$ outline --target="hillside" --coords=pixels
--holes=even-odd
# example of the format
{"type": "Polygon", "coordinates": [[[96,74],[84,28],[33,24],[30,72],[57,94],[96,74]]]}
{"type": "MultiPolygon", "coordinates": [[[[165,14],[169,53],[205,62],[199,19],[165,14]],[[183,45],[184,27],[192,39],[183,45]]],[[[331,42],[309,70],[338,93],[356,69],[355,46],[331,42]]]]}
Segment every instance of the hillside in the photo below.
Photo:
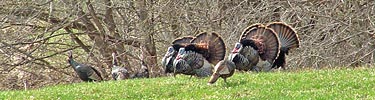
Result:
{"type": "Polygon", "coordinates": [[[21,91],[4,91],[0,93],[0,99],[12,99],[10,100],[34,99],[38,100],[43,99],[62,99],[66,100],[81,99],[108,99],[112,100],[117,99],[218,99],[216,98],[225,99],[301,99],[375,99],[375,85],[373,84],[375,81],[375,69],[369,68],[356,68],[354,69],[337,69],[311,70],[292,72],[254,73],[237,73],[232,77],[228,79],[229,84],[225,84],[221,78],[215,85],[207,85],[208,78],[199,79],[194,77],[189,80],[189,76],[180,75],[176,77],[166,77],[146,79],[139,79],[120,81],[111,81],[96,83],[80,83],[63,85],[51,86],[33,90],[21,91]]]}
{"type": "MultiPolygon", "coordinates": [[[[82,63],[91,65],[99,71],[106,81],[110,79],[112,54],[114,52],[118,54],[119,64],[128,68],[133,74],[141,68],[141,61],[150,69],[149,77],[163,77],[165,70],[161,63],[162,59],[166,53],[168,48],[175,39],[187,36],[195,36],[203,32],[215,32],[223,38],[226,48],[227,57],[246,29],[256,23],[265,24],[277,22],[282,22],[291,26],[299,36],[299,48],[290,50],[287,59],[288,69],[295,70],[330,68],[340,67],[349,68],[361,66],[370,66],[375,64],[375,1],[369,0],[124,0],[15,0],[0,0],[0,81],[0,91],[11,90],[22,90],[25,82],[32,89],[44,88],[46,86],[61,84],[68,84],[81,81],[67,62],[68,51],[73,51],[74,60],[82,63]]],[[[126,85],[133,83],[133,81],[124,81],[126,85]]],[[[203,79],[196,82],[203,83],[203,79]]]]}

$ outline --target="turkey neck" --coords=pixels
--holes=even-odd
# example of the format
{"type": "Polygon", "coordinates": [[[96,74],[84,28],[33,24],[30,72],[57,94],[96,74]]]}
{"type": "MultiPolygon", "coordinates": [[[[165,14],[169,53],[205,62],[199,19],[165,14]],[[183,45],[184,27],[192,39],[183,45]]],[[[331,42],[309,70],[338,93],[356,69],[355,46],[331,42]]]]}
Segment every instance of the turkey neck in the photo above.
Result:
{"type": "Polygon", "coordinates": [[[76,68],[79,64],[79,63],[75,61],[71,58],[68,59],[70,60],[68,60],[70,64],[73,68],[76,68]]]}
{"type": "Polygon", "coordinates": [[[112,63],[114,66],[118,66],[118,61],[117,63],[116,54],[114,52],[112,55],[113,61],[112,59],[112,63]]]}

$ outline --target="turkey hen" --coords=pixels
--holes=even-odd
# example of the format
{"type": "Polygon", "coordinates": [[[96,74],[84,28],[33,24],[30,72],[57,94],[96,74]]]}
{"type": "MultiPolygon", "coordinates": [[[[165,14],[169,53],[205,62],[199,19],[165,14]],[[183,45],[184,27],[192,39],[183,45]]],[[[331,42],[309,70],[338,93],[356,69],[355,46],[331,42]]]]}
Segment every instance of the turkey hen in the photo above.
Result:
{"type": "Polygon", "coordinates": [[[246,71],[268,71],[271,69],[272,65],[279,53],[280,49],[280,42],[279,42],[277,34],[272,29],[268,28],[261,24],[255,24],[245,29],[240,38],[238,43],[236,43],[233,50],[232,51],[229,56],[229,60],[235,63],[236,67],[236,69],[246,71]]]}
{"type": "Polygon", "coordinates": [[[112,74],[112,78],[115,80],[120,80],[129,79],[130,77],[128,70],[124,67],[119,66],[118,63],[116,56],[116,53],[112,53],[112,59],[113,57],[112,62],[112,66],[113,64],[111,74],[112,74]]]}
{"type": "Polygon", "coordinates": [[[208,84],[212,84],[216,82],[217,81],[219,77],[223,78],[225,83],[227,83],[226,78],[231,77],[234,73],[236,66],[233,62],[226,59],[225,59],[221,61],[217,63],[218,64],[214,67],[214,71],[208,83],[208,84]]]}
{"type": "Polygon", "coordinates": [[[269,24],[268,23],[267,27],[273,29],[277,34],[280,41],[281,46],[279,55],[275,61],[272,66],[272,68],[281,68],[285,69],[286,60],[286,55],[288,55],[289,51],[290,50],[294,48],[298,48],[299,46],[299,39],[297,34],[295,30],[290,26],[284,23],[280,22],[274,22],[269,24]]]}
{"type": "Polygon", "coordinates": [[[68,56],[68,62],[74,70],[81,80],[88,82],[98,81],[102,81],[103,79],[100,73],[99,72],[99,71],[92,67],[91,66],[79,63],[74,60],[72,55],[72,51],[69,51],[68,56]]]}
{"type": "Polygon", "coordinates": [[[184,37],[176,39],[172,42],[172,44],[168,49],[165,55],[162,59],[162,66],[164,67],[165,71],[165,73],[173,73],[174,71],[173,65],[173,61],[174,61],[177,55],[178,50],[182,47],[183,47],[188,44],[190,44],[190,41],[194,38],[192,37],[186,36],[188,37],[184,37]]]}
{"type": "Polygon", "coordinates": [[[225,45],[223,40],[219,35],[215,33],[210,33],[205,32],[198,34],[192,41],[191,39],[191,43],[184,46],[180,47],[179,51],[173,63],[174,70],[174,74],[179,74],[181,73],[187,75],[194,75],[198,77],[206,77],[212,75],[212,70],[213,68],[211,64],[216,64],[220,61],[224,59],[225,53],[225,45]]]}

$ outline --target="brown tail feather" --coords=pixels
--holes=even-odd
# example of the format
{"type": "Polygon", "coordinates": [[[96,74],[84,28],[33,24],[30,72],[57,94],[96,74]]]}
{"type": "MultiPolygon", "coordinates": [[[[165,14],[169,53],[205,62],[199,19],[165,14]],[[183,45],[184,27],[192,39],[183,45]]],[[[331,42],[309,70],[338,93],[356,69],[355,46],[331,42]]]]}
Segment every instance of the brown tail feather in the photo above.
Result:
{"type": "Polygon", "coordinates": [[[280,42],[279,42],[277,34],[271,29],[268,28],[261,24],[257,24],[250,26],[247,30],[246,28],[242,35],[242,39],[249,39],[259,42],[255,44],[262,47],[257,47],[259,48],[258,50],[262,59],[265,60],[269,61],[272,64],[279,54],[280,50],[280,42]]]}
{"type": "Polygon", "coordinates": [[[194,44],[197,48],[202,49],[208,49],[208,44],[206,43],[197,43],[199,44],[194,44]]]}
{"type": "Polygon", "coordinates": [[[264,25],[259,23],[255,23],[257,24],[254,24],[246,28],[244,32],[242,34],[240,39],[238,40],[240,41],[245,38],[246,39],[251,39],[251,37],[246,37],[249,36],[254,36],[254,34],[248,33],[246,32],[254,28],[263,27],[264,27],[264,25]]]}
{"type": "Polygon", "coordinates": [[[181,37],[176,39],[171,43],[173,44],[186,44],[191,42],[191,40],[195,37],[189,36],[184,36],[186,37],[181,37]]]}
{"type": "Polygon", "coordinates": [[[294,48],[298,48],[299,46],[299,40],[298,36],[296,32],[291,26],[281,22],[275,22],[268,24],[267,27],[272,29],[278,34],[279,40],[281,44],[281,47],[284,48],[290,49],[294,48]]]}
{"type": "Polygon", "coordinates": [[[103,79],[99,71],[96,69],[92,67],[91,67],[94,71],[95,72],[91,74],[94,74],[89,77],[95,77],[93,78],[97,81],[102,81],[103,79]]]}
{"type": "Polygon", "coordinates": [[[191,43],[198,44],[207,44],[208,46],[207,50],[204,50],[208,52],[204,52],[204,56],[210,63],[215,64],[221,60],[224,59],[226,50],[225,44],[222,38],[216,33],[210,33],[205,32],[198,34],[191,42],[191,43]]]}

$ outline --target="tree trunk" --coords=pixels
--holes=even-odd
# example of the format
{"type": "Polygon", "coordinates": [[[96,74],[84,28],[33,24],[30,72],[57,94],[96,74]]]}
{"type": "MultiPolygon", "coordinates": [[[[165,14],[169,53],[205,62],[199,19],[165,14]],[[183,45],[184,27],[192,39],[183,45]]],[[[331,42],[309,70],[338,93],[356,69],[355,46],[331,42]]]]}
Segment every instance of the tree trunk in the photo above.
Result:
{"type": "Polygon", "coordinates": [[[140,17],[140,21],[141,23],[137,25],[140,29],[143,34],[141,37],[143,37],[144,41],[144,45],[143,43],[141,47],[141,51],[143,55],[141,55],[145,58],[143,59],[147,65],[148,68],[150,72],[150,76],[153,77],[158,76],[158,75],[161,71],[160,72],[160,68],[157,67],[157,57],[155,44],[154,37],[155,32],[154,27],[153,10],[153,6],[152,8],[154,1],[152,1],[152,0],[148,2],[146,0],[140,1],[142,0],[137,0],[136,2],[135,0],[136,8],[138,8],[139,9],[138,14],[139,19],[140,17]],[[147,4],[151,4],[152,5],[147,5],[147,4]]]}

